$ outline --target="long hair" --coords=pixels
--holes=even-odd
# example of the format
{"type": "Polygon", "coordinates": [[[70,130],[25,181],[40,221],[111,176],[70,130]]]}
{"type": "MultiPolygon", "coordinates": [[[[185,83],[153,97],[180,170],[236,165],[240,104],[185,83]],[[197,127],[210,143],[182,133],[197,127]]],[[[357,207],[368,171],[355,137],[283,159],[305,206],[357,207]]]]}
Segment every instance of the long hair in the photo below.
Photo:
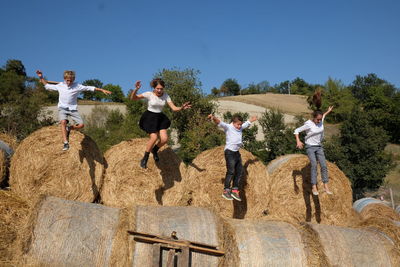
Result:
{"type": "Polygon", "coordinates": [[[320,89],[319,89],[315,91],[313,96],[312,99],[313,104],[316,106],[316,110],[312,113],[313,118],[315,118],[319,115],[323,115],[323,113],[320,109],[322,105],[322,98],[321,93],[322,93],[320,89]]]}

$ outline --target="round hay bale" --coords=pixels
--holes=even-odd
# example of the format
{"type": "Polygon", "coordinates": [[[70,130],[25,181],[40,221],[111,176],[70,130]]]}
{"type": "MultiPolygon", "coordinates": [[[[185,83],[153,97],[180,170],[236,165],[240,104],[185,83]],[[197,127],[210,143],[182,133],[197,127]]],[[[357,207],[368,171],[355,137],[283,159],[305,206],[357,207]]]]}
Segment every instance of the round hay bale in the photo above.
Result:
{"type": "Polygon", "coordinates": [[[258,218],[264,216],[263,212],[267,209],[270,197],[268,196],[269,186],[269,176],[262,162],[249,152],[244,149],[240,150],[243,165],[244,173],[239,185],[240,195],[243,201],[227,201],[221,196],[223,191],[226,171],[226,164],[224,156],[224,147],[220,146],[203,152],[196,157],[187,169],[186,175],[183,182],[183,186],[177,189],[176,196],[182,197],[179,201],[175,200],[174,203],[184,206],[190,205],[200,207],[207,207],[211,209],[219,215],[224,217],[240,219],[247,218],[258,218]]]}
{"type": "Polygon", "coordinates": [[[29,203],[13,192],[4,190],[0,190],[0,266],[15,266],[22,254],[22,251],[18,236],[23,228],[26,224],[29,216],[30,207],[29,203]]]}
{"type": "Polygon", "coordinates": [[[270,196],[269,213],[271,217],[279,218],[294,222],[321,222],[325,224],[338,225],[347,225],[354,224],[355,217],[352,208],[352,191],[350,182],[341,170],[333,163],[327,162],[329,178],[329,187],[333,194],[332,196],[322,192],[322,182],[318,178],[319,182],[320,194],[317,196],[312,195],[311,186],[310,163],[308,157],[304,155],[297,154],[283,156],[271,162],[267,167],[270,171],[270,191],[266,194],[270,196]]]}
{"type": "Polygon", "coordinates": [[[9,164],[9,160],[14,152],[17,146],[17,141],[16,137],[6,133],[0,133],[0,185],[6,180],[8,171],[9,164]]]}
{"type": "Polygon", "coordinates": [[[300,232],[293,226],[287,223],[278,221],[254,220],[239,220],[229,219],[227,222],[231,228],[230,234],[225,237],[225,243],[226,252],[223,266],[304,266],[308,266],[307,256],[300,232]]]}
{"type": "MultiPolygon", "coordinates": [[[[159,236],[170,237],[172,232],[175,231],[178,240],[185,240],[214,246],[220,249],[223,242],[223,236],[222,223],[218,217],[210,211],[204,208],[184,207],[138,206],[136,210],[136,227],[135,231],[159,236]]],[[[133,262],[133,266],[152,266],[153,262],[153,245],[148,243],[136,242],[133,262]]],[[[190,256],[191,262],[191,266],[217,266],[222,259],[221,257],[199,253],[192,250],[190,256]]],[[[167,259],[167,251],[162,250],[160,256],[164,265],[167,259]]]]}
{"type": "Polygon", "coordinates": [[[49,196],[42,199],[37,205],[30,220],[30,227],[26,230],[30,237],[27,238],[26,251],[24,258],[24,264],[36,266],[130,266],[130,250],[129,237],[127,231],[133,226],[131,223],[133,218],[129,218],[128,215],[134,213],[131,211],[126,211],[115,208],[107,207],[97,204],[77,202],[49,196]]]}
{"type": "Polygon", "coordinates": [[[33,133],[21,142],[12,158],[10,170],[10,185],[13,190],[28,199],[42,194],[60,197],[71,200],[75,200],[87,202],[93,202],[98,196],[98,190],[101,186],[104,167],[103,158],[101,153],[94,141],[89,137],[77,131],[72,131],[70,135],[70,149],[67,151],[62,151],[62,146],[60,128],[55,126],[45,127],[33,133]]]}
{"type": "Polygon", "coordinates": [[[400,262],[393,243],[390,239],[378,232],[365,229],[359,229],[325,225],[319,224],[311,224],[310,226],[317,234],[321,243],[321,248],[324,252],[327,258],[329,266],[399,266],[400,262]]]}
{"type": "Polygon", "coordinates": [[[169,203],[167,195],[168,191],[173,187],[179,184],[185,171],[185,167],[180,158],[174,153],[170,147],[164,146],[158,152],[160,160],[156,164],[151,154],[147,165],[147,169],[143,169],[139,165],[140,160],[143,156],[145,148],[148,139],[143,138],[141,139],[134,139],[122,142],[112,147],[106,151],[105,156],[107,167],[104,178],[104,183],[101,192],[101,196],[102,202],[106,205],[114,207],[129,207],[133,205],[164,205],[169,203]]]}
{"type": "Polygon", "coordinates": [[[354,202],[353,207],[360,215],[363,219],[374,218],[385,218],[397,221],[400,221],[400,215],[396,213],[396,211],[392,209],[389,202],[376,199],[372,198],[363,198],[354,202]]]}

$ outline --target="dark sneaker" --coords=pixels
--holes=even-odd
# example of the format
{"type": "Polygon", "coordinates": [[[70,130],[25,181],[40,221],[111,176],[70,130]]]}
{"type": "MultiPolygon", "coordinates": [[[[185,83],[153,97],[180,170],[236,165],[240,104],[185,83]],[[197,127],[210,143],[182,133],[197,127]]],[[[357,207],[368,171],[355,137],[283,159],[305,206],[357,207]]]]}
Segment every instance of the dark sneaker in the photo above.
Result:
{"type": "Polygon", "coordinates": [[[155,147],[157,146],[153,147],[152,151],[153,157],[156,162],[160,161],[159,160],[158,151],[157,153],[158,149],[155,147]]]}
{"type": "Polygon", "coordinates": [[[63,146],[63,151],[65,151],[69,150],[70,146],[69,148],[69,143],[64,143],[63,146]]]}
{"type": "Polygon", "coordinates": [[[225,189],[222,195],[222,197],[226,199],[227,200],[233,200],[233,198],[232,198],[230,190],[225,189]]]}
{"type": "Polygon", "coordinates": [[[70,126],[66,126],[66,135],[68,142],[69,140],[70,133],[71,131],[71,127],[70,126]]]}
{"type": "Polygon", "coordinates": [[[242,200],[239,195],[239,191],[237,190],[232,190],[231,193],[231,197],[236,200],[239,201],[241,201],[242,200]]]}
{"type": "Polygon", "coordinates": [[[148,158],[143,158],[140,162],[140,167],[146,169],[147,168],[147,164],[148,158]]]}

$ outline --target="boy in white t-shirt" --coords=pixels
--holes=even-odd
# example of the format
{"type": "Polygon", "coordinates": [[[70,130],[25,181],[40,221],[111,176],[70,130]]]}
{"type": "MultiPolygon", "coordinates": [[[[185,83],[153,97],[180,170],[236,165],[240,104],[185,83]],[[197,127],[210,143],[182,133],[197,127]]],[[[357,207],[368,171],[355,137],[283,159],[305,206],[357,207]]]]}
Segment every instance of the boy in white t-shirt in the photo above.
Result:
{"type": "Polygon", "coordinates": [[[75,79],[75,72],[68,70],[64,71],[64,82],[56,84],[50,84],[44,79],[43,74],[40,70],[36,71],[41,83],[45,86],[45,89],[50,90],[58,91],[59,95],[58,109],[59,113],[59,119],[61,127],[63,142],[63,150],[65,151],[69,149],[69,134],[71,130],[75,130],[80,129],[84,127],[83,121],[77,109],[77,98],[79,94],[83,91],[100,91],[106,94],[111,94],[112,92],[101,88],[97,88],[93,86],[86,86],[78,83],[74,83],[75,79]],[[75,125],[68,126],[68,117],[70,117],[75,121],[75,125]]]}
{"type": "Polygon", "coordinates": [[[241,157],[239,150],[242,145],[242,131],[250,126],[252,122],[256,121],[258,117],[253,116],[247,121],[243,123],[243,119],[239,116],[234,116],[230,124],[223,122],[219,119],[211,114],[207,117],[212,120],[219,126],[223,129],[226,135],[226,144],[224,149],[224,153],[225,157],[227,170],[224,185],[224,190],[222,196],[223,197],[228,200],[234,200],[241,201],[239,194],[239,185],[240,179],[243,173],[243,167],[241,157]],[[231,189],[231,183],[233,179],[233,185],[231,189]]]}

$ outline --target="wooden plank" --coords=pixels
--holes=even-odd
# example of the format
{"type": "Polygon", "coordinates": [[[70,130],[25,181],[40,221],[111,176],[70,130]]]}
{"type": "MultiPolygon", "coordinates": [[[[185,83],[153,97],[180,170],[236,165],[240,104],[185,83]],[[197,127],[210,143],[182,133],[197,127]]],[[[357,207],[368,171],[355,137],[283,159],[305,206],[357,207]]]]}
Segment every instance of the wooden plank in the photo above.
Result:
{"type": "MultiPolygon", "coordinates": [[[[181,240],[169,238],[170,237],[162,237],[155,235],[147,233],[139,232],[128,230],[127,232],[130,234],[138,236],[143,236],[153,238],[159,238],[159,239],[175,241],[180,242],[181,240]]],[[[185,239],[185,242],[189,242],[191,244],[195,246],[207,248],[212,249],[217,249],[216,246],[206,244],[198,242],[186,241],[185,239]]],[[[183,243],[183,240],[182,241],[183,243]]]]}
{"type": "MultiPolygon", "coordinates": [[[[186,244],[183,242],[166,240],[158,238],[154,238],[142,236],[136,236],[133,238],[137,241],[139,241],[151,243],[156,243],[169,244],[179,246],[183,246],[186,244]]],[[[224,251],[213,249],[206,248],[189,244],[191,245],[187,245],[189,248],[195,251],[204,253],[208,254],[212,254],[218,256],[222,256],[224,255],[224,251]]]]}
{"type": "Polygon", "coordinates": [[[177,267],[189,267],[190,252],[189,247],[182,247],[181,251],[178,255],[178,260],[177,267]]]}
{"type": "Polygon", "coordinates": [[[160,243],[157,243],[153,244],[153,257],[152,266],[154,267],[158,267],[160,266],[161,258],[161,245],[160,243]]]}
{"type": "Polygon", "coordinates": [[[170,249],[168,252],[167,257],[166,267],[174,267],[175,254],[175,250],[174,249],[170,249]]]}

